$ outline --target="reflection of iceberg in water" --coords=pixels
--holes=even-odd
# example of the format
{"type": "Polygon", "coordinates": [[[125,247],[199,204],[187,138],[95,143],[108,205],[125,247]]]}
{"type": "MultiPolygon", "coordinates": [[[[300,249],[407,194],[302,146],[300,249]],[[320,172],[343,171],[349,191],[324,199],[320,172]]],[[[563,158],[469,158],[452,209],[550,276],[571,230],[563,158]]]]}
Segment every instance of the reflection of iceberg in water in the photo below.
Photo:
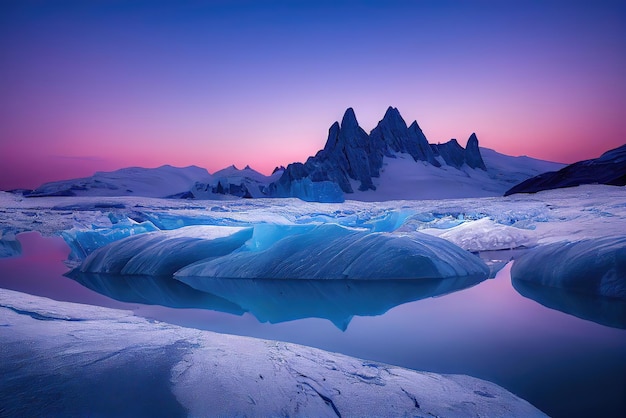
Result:
{"type": "Polygon", "coordinates": [[[366,316],[380,315],[400,304],[457,291],[474,285],[484,280],[484,276],[466,276],[457,278],[409,280],[405,279],[365,280],[239,279],[217,279],[193,277],[178,278],[194,288],[211,293],[233,302],[252,314],[261,322],[276,323],[311,317],[324,318],[329,320],[342,330],[346,329],[353,315],[366,316]]]}
{"type": "Polygon", "coordinates": [[[119,301],[152,305],[158,305],[176,308],[197,308],[214,310],[238,315],[242,315],[245,311],[236,304],[215,295],[196,290],[170,277],[164,276],[141,276],[83,273],[76,269],[67,274],[67,276],[84,286],[99,293],[119,301]]]}
{"type": "Polygon", "coordinates": [[[592,321],[602,325],[618,328],[626,329],[626,301],[618,299],[596,296],[538,284],[522,280],[512,279],[512,286],[523,296],[533,300],[549,308],[557,310],[577,317],[583,319],[592,321]]]}

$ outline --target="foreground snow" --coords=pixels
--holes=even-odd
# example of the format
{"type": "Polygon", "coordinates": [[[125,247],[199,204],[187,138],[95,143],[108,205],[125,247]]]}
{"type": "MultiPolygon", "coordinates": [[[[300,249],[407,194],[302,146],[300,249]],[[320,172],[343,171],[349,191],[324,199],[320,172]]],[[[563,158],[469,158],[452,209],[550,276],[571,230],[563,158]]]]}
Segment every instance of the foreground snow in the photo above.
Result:
{"type": "Polygon", "coordinates": [[[153,322],[136,317],[130,312],[56,301],[0,289],[0,335],[3,345],[0,355],[0,411],[8,416],[76,415],[139,416],[374,416],[546,416],[530,404],[492,383],[461,375],[442,375],[408,370],[287,343],[224,335],[153,322]]]}

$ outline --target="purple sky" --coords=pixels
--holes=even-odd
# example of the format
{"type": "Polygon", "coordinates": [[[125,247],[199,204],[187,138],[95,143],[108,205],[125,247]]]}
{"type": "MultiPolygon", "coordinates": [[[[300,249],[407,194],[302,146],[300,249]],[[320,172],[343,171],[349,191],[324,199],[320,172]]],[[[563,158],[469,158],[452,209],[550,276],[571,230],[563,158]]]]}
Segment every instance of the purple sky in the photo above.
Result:
{"type": "Polygon", "coordinates": [[[626,4],[622,1],[345,1],[49,1],[7,0],[0,2],[0,189],[35,187],[46,181],[89,175],[98,170],[110,170],[128,166],[199,165],[213,172],[230,164],[249,165],[267,174],[276,166],[304,160],[324,146],[329,126],[352,106],[362,127],[369,132],[390,105],[398,108],[408,124],[416,118],[431,143],[443,142],[456,137],[462,144],[476,131],[481,145],[505,153],[568,162],[594,157],[626,142],[626,4]]]}

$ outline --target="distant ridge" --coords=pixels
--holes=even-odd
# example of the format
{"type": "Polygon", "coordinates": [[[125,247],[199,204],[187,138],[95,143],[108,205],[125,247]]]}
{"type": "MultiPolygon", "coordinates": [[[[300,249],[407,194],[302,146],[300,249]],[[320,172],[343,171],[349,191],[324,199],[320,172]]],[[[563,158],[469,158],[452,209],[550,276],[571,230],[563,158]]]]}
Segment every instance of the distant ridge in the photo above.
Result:
{"type": "Polygon", "coordinates": [[[626,185],[626,144],[617,148],[607,151],[598,158],[577,162],[567,166],[557,171],[544,173],[526,180],[506,191],[505,196],[518,193],[531,193],[558,188],[573,187],[585,184],[601,184],[621,186],[626,185]]]}

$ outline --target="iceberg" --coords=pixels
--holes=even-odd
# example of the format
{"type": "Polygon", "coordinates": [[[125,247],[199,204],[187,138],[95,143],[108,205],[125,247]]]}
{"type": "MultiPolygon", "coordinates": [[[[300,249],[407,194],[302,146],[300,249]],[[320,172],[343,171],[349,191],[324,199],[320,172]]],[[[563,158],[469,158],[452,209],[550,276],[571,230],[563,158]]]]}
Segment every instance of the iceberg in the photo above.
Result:
{"type": "Polygon", "coordinates": [[[22,248],[20,243],[17,239],[14,233],[11,232],[7,233],[0,230],[0,258],[17,256],[21,254],[22,248]]]}
{"type": "Polygon", "coordinates": [[[131,312],[57,301],[0,289],[0,339],[3,345],[0,355],[0,404],[6,416],[313,416],[507,416],[546,417],[543,413],[530,404],[493,383],[463,375],[444,375],[410,370],[294,344],[195,330],[135,317],[131,312]]]}
{"type": "Polygon", "coordinates": [[[527,253],[516,259],[511,269],[511,278],[515,280],[532,282],[545,286],[568,289],[576,292],[626,300],[626,236],[612,236],[608,237],[582,240],[574,242],[563,242],[544,245],[534,248],[527,253]]]}
{"type": "Polygon", "coordinates": [[[477,275],[487,277],[489,268],[477,257],[444,240],[423,234],[415,233],[410,237],[406,236],[357,230],[331,224],[321,224],[308,232],[287,236],[263,251],[238,251],[206,261],[199,262],[176,271],[175,278],[186,282],[186,277],[282,279],[441,279],[452,277],[477,275]]]}
{"type": "Polygon", "coordinates": [[[478,220],[465,222],[457,226],[444,230],[423,230],[420,232],[432,233],[457,245],[464,249],[472,252],[502,250],[508,250],[523,247],[530,247],[535,245],[536,241],[533,231],[521,229],[513,226],[503,225],[495,222],[487,217],[478,220]]]}
{"type": "Polygon", "coordinates": [[[252,237],[252,228],[211,226],[210,225],[186,227],[170,231],[161,231],[133,236],[114,242],[95,251],[87,257],[80,267],[81,272],[129,275],[171,276],[175,272],[181,268],[197,261],[225,255],[242,246],[246,241],[252,237]]]}
{"type": "Polygon", "coordinates": [[[138,223],[132,220],[128,219],[126,221],[113,224],[110,228],[98,227],[91,229],[84,229],[75,227],[69,230],[61,231],[61,236],[70,248],[70,254],[68,258],[71,260],[83,260],[95,250],[108,244],[122,239],[131,236],[159,230],[149,221],[138,223]]]}

